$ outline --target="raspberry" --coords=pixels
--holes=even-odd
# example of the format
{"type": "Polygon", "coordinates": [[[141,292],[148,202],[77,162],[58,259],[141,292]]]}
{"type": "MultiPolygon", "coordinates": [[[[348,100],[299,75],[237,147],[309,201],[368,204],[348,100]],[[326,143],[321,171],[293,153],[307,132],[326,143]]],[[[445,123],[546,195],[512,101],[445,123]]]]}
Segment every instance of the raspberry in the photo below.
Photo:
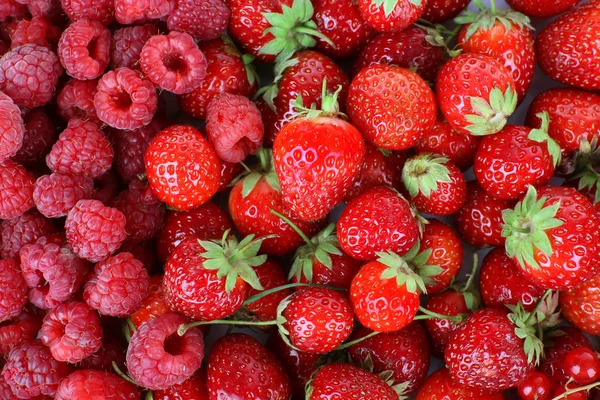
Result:
{"type": "Polygon", "coordinates": [[[76,118],[96,123],[100,122],[97,116],[94,104],[94,97],[97,91],[97,80],[90,80],[82,81],[75,79],[71,79],[62,89],[58,94],[56,100],[59,115],[66,121],[76,118]]]}
{"type": "Polygon", "coordinates": [[[79,119],[74,118],[69,120],[67,128],[60,134],[59,139],[53,146],[46,158],[47,165],[54,172],[69,175],[83,175],[93,179],[99,177],[110,169],[113,159],[114,153],[109,141],[96,124],[79,119]]]}
{"type": "Polygon", "coordinates": [[[154,268],[157,263],[157,259],[154,240],[151,239],[140,242],[135,242],[127,239],[119,249],[118,252],[128,252],[132,254],[136,260],[140,261],[148,272],[152,272],[154,268]]]}
{"type": "Polygon", "coordinates": [[[26,108],[33,108],[44,105],[51,100],[55,92],[62,69],[58,58],[55,53],[45,47],[27,43],[8,52],[0,60],[0,90],[12,98],[19,107],[26,108]]]}
{"type": "Polygon", "coordinates": [[[57,22],[62,22],[63,18],[63,11],[60,5],[60,0],[17,0],[27,4],[27,8],[30,14],[34,17],[43,17],[50,21],[57,22]]]}
{"type": "Polygon", "coordinates": [[[159,87],[177,94],[188,93],[199,87],[206,74],[207,62],[205,57],[189,34],[175,31],[171,31],[168,35],[155,35],[148,40],[142,49],[140,60],[141,70],[159,87]]]}
{"type": "Polygon", "coordinates": [[[112,37],[111,46],[111,67],[114,69],[122,67],[133,69],[139,69],[139,61],[141,52],[144,45],[150,37],[159,34],[158,28],[151,24],[121,28],[115,31],[112,37]]]}
{"type": "Polygon", "coordinates": [[[85,19],[81,19],[74,22],[66,28],[62,35],[58,44],[58,52],[60,60],[68,75],[79,80],[95,79],[101,75],[109,63],[110,31],[99,21],[92,21],[85,19]]]}
{"type": "Polygon", "coordinates": [[[126,346],[122,344],[122,342],[105,334],[103,340],[101,348],[95,353],[81,361],[78,365],[78,369],[91,369],[109,372],[113,371],[112,361],[114,361],[122,371],[125,367],[125,356],[126,346]]]}
{"type": "Polygon", "coordinates": [[[8,320],[18,315],[27,301],[26,293],[27,289],[24,279],[16,262],[8,260],[0,260],[0,322],[8,320]]]}
{"type": "Polygon", "coordinates": [[[33,195],[35,177],[21,165],[9,160],[0,163],[0,219],[10,219],[18,217],[34,206],[33,195]]]}
{"type": "Polygon", "coordinates": [[[94,180],[94,184],[95,190],[92,195],[91,198],[99,201],[106,205],[110,204],[111,201],[117,196],[118,192],[118,177],[113,168],[100,177],[94,180]]]}
{"type": "Polygon", "coordinates": [[[3,259],[18,260],[20,249],[25,245],[33,243],[40,238],[52,234],[56,232],[54,225],[46,218],[34,211],[10,220],[2,221],[1,230],[2,245],[0,254],[3,259]]]}
{"type": "Polygon", "coordinates": [[[152,390],[164,390],[175,384],[180,384],[193,375],[200,366],[204,355],[204,347],[203,336],[200,330],[196,328],[191,328],[181,337],[177,334],[177,330],[180,325],[186,323],[186,318],[177,314],[171,313],[156,318],[141,326],[133,335],[128,347],[126,359],[130,375],[137,384],[152,390]]]}
{"type": "Polygon", "coordinates": [[[164,204],[153,195],[146,182],[135,180],[130,183],[129,189],[121,193],[113,202],[113,206],[123,213],[127,219],[126,228],[128,239],[134,241],[141,241],[156,237],[159,233],[162,226],[166,211],[164,204]]]}
{"type": "Polygon", "coordinates": [[[164,128],[164,124],[162,120],[155,118],[149,125],[130,131],[118,130],[115,134],[115,141],[114,146],[115,156],[114,163],[119,174],[123,181],[128,182],[138,179],[141,174],[145,173],[145,168],[143,158],[148,147],[153,138],[164,128]]]}
{"type": "Polygon", "coordinates": [[[94,273],[85,286],[84,293],[84,299],[89,306],[104,315],[123,317],[133,314],[141,305],[147,294],[150,283],[150,279],[147,272],[142,263],[134,258],[132,254],[124,252],[108,258],[95,266],[94,273]]]}
{"type": "Polygon", "coordinates": [[[158,99],[155,88],[150,80],[143,78],[136,72],[127,68],[119,68],[105,74],[98,83],[97,92],[94,97],[94,103],[99,119],[108,125],[117,129],[132,130],[148,125],[152,120],[157,109],[158,99]]]}
{"type": "Polygon", "coordinates": [[[80,200],[89,198],[93,192],[94,186],[92,179],[83,176],[65,175],[57,173],[52,173],[54,174],[41,176],[36,182],[33,195],[35,204],[40,213],[49,218],[55,218],[65,216],[72,207],[80,200]]]}
{"type": "Polygon", "coordinates": [[[48,31],[51,27],[49,23],[42,17],[35,17],[30,20],[24,19],[17,23],[11,35],[11,43],[10,48],[13,49],[22,45],[29,44],[34,44],[45,47],[50,47],[47,36],[48,31]]]}
{"type": "Polygon", "coordinates": [[[19,3],[15,0],[4,0],[0,2],[0,21],[4,21],[10,17],[21,17],[25,15],[26,9],[24,5],[19,3]]]}
{"type": "Polygon", "coordinates": [[[19,108],[10,97],[0,91],[0,163],[16,155],[19,150],[22,146],[25,129],[19,108]]]}
{"type": "Polygon", "coordinates": [[[170,14],[173,10],[175,8],[176,0],[115,0],[115,16],[118,22],[125,25],[129,25],[137,21],[143,21],[144,19],[153,20],[162,19],[170,14]]]}
{"type": "Polygon", "coordinates": [[[230,12],[227,6],[220,0],[179,0],[175,9],[169,16],[167,20],[168,29],[171,31],[180,31],[190,34],[195,40],[204,41],[214,39],[225,33],[228,25],[230,12]]]}
{"type": "Polygon", "coordinates": [[[36,338],[42,322],[42,317],[40,313],[26,307],[20,314],[11,321],[0,324],[0,356],[3,356],[9,352],[14,347],[23,343],[30,342],[36,338]]]}
{"type": "Polygon", "coordinates": [[[61,0],[61,6],[67,16],[71,21],[75,21],[83,19],[93,20],[101,22],[104,25],[109,25],[114,19],[114,1],[110,0],[61,0]]]}
{"type": "Polygon", "coordinates": [[[74,372],[61,382],[56,393],[55,400],[95,399],[128,400],[138,400],[140,395],[135,385],[112,373],[92,370],[79,370],[74,372]]]}
{"type": "Polygon", "coordinates": [[[206,129],[209,140],[213,145],[218,157],[225,161],[235,163],[242,161],[247,156],[256,152],[262,144],[264,133],[264,128],[260,112],[254,103],[244,96],[224,93],[211,101],[207,108],[206,129]]]}
{"type": "Polygon", "coordinates": [[[39,108],[33,110],[26,114],[25,119],[25,130],[23,138],[23,144],[15,156],[14,160],[27,164],[33,164],[42,159],[46,154],[54,140],[55,128],[53,123],[43,109],[39,108]]]}

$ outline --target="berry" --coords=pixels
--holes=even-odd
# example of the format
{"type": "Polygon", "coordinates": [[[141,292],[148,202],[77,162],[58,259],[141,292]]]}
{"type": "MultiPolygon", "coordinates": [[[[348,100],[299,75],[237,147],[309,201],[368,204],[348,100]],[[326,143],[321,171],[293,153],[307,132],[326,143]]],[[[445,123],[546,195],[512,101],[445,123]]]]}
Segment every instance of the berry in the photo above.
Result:
{"type": "Polygon", "coordinates": [[[506,398],[502,392],[498,391],[490,391],[482,389],[478,389],[462,385],[455,382],[451,377],[449,372],[446,368],[442,368],[429,375],[422,387],[417,392],[416,400],[446,400],[450,399],[473,400],[505,400],[506,398]]]}
{"type": "Polygon", "coordinates": [[[150,284],[147,295],[143,301],[141,306],[131,315],[131,321],[134,325],[137,328],[157,317],[167,314],[171,312],[164,300],[164,289],[162,283],[162,276],[159,275],[151,277],[150,284]]]}
{"type": "Polygon", "coordinates": [[[544,350],[545,356],[539,366],[538,370],[548,376],[551,381],[559,385],[563,385],[567,382],[569,378],[566,374],[564,367],[564,358],[570,351],[576,348],[583,347],[593,349],[592,345],[587,337],[577,329],[566,326],[560,326],[554,333],[551,341],[547,343],[544,350]]]}
{"type": "Polygon", "coordinates": [[[0,260],[0,323],[11,319],[20,314],[23,307],[27,302],[27,286],[17,263],[13,261],[5,260],[0,260]]]}
{"type": "Polygon", "coordinates": [[[131,24],[134,22],[147,19],[152,20],[163,19],[172,12],[176,5],[176,1],[172,0],[115,0],[115,16],[117,21],[122,24],[127,25],[131,24]]]}
{"type": "Polygon", "coordinates": [[[466,134],[454,129],[447,121],[438,121],[432,130],[425,134],[423,138],[416,144],[415,148],[418,153],[433,153],[441,155],[447,158],[458,167],[462,170],[466,170],[472,166],[479,143],[479,137],[470,134],[466,134]]]}
{"type": "Polygon", "coordinates": [[[55,228],[51,221],[34,211],[33,211],[10,220],[3,221],[1,225],[0,256],[6,260],[19,260],[19,252],[22,247],[28,244],[34,243],[38,238],[55,233],[55,228]]]}
{"type": "MultiPolygon", "coordinates": [[[[269,258],[261,265],[253,268],[263,289],[259,290],[250,287],[247,292],[247,299],[262,292],[273,288],[282,286],[288,283],[283,269],[277,262],[269,258]]],[[[281,290],[265,296],[258,300],[245,305],[245,308],[249,311],[261,321],[274,321],[277,317],[279,304],[292,293],[290,288],[285,290],[281,290]]]]}
{"type": "Polygon", "coordinates": [[[144,24],[144,25],[125,27],[117,30],[113,33],[111,41],[111,60],[110,64],[113,69],[124,67],[131,69],[139,69],[140,54],[145,43],[153,36],[159,34],[158,28],[151,24],[144,24]]]}
{"type": "Polygon", "coordinates": [[[83,176],[73,175],[63,175],[58,173],[54,173],[50,175],[43,175],[36,181],[33,196],[36,207],[42,214],[48,218],[55,218],[65,216],[72,207],[80,200],[89,198],[93,191],[94,187],[92,180],[83,176]]]}
{"type": "Polygon", "coordinates": [[[126,344],[124,344],[122,338],[112,338],[108,337],[109,332],[105,332],[101,348],[96,352],[83,360],[77,365],[79,369],[90,369],[109,372],[115,371],[111,363],[114,362],[118,365],[121,370],[125,370],[125,362],[126,344]]]}
{"type": "Polygon", "coordinates": [[[0,324],[0,355],[4,356],[8,354],[12,348],[21,344],[31,342],[36,338],[42,323],[42,318],[39,312],[35,311],[31,308],[26,307],[20,314],[10,321],[0,324]]]}
{"type": "Polygon", "coordinates": [[[176,7],[170,14],[167,20],[167,26],[170,31],[177,31],[184,32],[190,35],[197,41],[205,41],[217,38],[226,32],[230,13],[226,4],[221,0],[179,0],[176,7]]]}
{"type": "Polygon", "coordinates": [[[531,17],[542,18],[549,18],[561,14],[575,6],[580,0],[550,0],[552,1],[544,0],[506,0],[510,7],[531,17]]]}
{"type": "Polygon", "coordinates": [[[44,17],[39,16],[33,17],[30,20],[26,19],[20,20],[14,27],[10,35],[11,39],[10,48],[13,49],[26,44],[33,44],[44,47],[51,48],[50,43],[51,41],[54,46],[58,41],[61,33],[60,28],[52,26],[44,17]]]}
{"type": "Polygon", "coordinates": [[[600,378],[600,360],[594,351],[584,347],[580,347],[572,350],[568,353],[566,355],[564,359],[564,369],[566,374],[575,380],[578,384],[585,385],[595,382],[600,378]]]}
{"type": "Polygon", "coordinates": [[[383,2],[376,0],[358,0],[358,5],[361,13],[369,25],[380,32],[401,31],[405,29],[415,22],[424,12],[429,0],[395,0],[383,2]]]}
{"type": "Polygon", "coordinates": [[[34,165],[44,157],[50,149],[51,144],[55,142],[55,128],[54,124],[43,109],[38,108],[28,112],[25,116],[25,129],[22,146],[14,157],[16,161],[29,165],[34,165]]]}
{"type": "Polygon", "coordinates": [[[152,139],[164,128],[164,122],[156,117],[151,123],[143,127],[133,130],[126,131],[124,130],[116,130],[114,137],[115,141],[113,145],[115,153],[114,164],[119,174],[123,181],[128,182],[138,179],[145,171],[143,157],[152,139]]]}
{"type": "Polygon", "coordinates": [[[0,219],[11,219],[22,215],[28,210],[34,206],[33,195],[35,181],[35,177],[21,165],[9,160],[0,163],[0,219]]]}
{"type": "Polygon", "coordinates": [[[10,17],[15,17],[24,16],[26,12],[25,6],[19,2],[15,0],[10,0],[4,1],[0,4],[0,21],[4,21],[10,17]]]}
{"type": "Polygon", "coordinates": [[[92,199],[98,200],[107,205],[117,196],[118,192],[118,178],[117,174],[113,168],[104,174],[100,177],[94,180],[94,186],[95,190],[92,195],[92,199]]]}
{"type": "Polygon", "coordinates": [[[112,204],[117,210],[121,211],[126,218],[126,230],[129,240],[137,242],[157,237],[162,227],[166,211],[163,203],[157,200],[148,188],[147,182],[135,180],[129,184],[129,189],[123,192],[113,200],[112,204]]]}
{"type": "Polygon", "coordinates": [[[59,115],[66,121],[75,118],[96,123],[100,122],[97,116],[94,104],[94,97],[97,91],[98,80],[84,80],[70,79],[59,92],[56,99],[59,115]]]}
{"type": "Polygon", "coordinates": [[[518,385],[518,392],[521,400],[549,400],[550,398],[551,384],[549,379],[542,373],[534,371],[527,376],[523,382],[518,385]]]}
{"type": "Polygon", "coordinates": [[[430,22],[437,23],[448,21],[458,15],[461,11],[465,9],[470,2],[470,0],[429,0],[425,8],[422,18],[430,22]]]}
{"type": "Polygon", "coordinates": [[[96,0],[92,1],[88,0],[61,0],[61,6],[67,16],[71,21],[75,21],[83,19],[99,21],[104,25],[109,25],[114,19],[114,2],[110,0],[96,0]]]}
{"type": "Polygon", "coordinates": [[[594,335],[600,334],[600,274],[596,274],[595,276],[579,285],[568,290],[560,292],[560,304],[563,318],[573,326],[587,333],[594,335]]]}
{"type": "Polygon", "coordinates": [[[112,373],[92,370],[79,370],[72,373],[59,384],[56,393],[55,400],[98,399],[131,400],[138,400],[140,395],[136,386],[122,378],[112,373]]]}
{"type": "Polygon", "coordinates": [[[199,370],[199,371],[183,382],[163,390],[154,391],[153,396],[153,400],[184,400],[188,399],[193,400],[208,400],[208,389],[206,383],[206,379],[203,371],[199,370]]]}
{"type": "Polygon", "coordinates": [[[88,80],[97,78],[102,75],[109,62],[110,36],[110,32],[101,22],[94,20],[80,19],[69,25],[64,31],[60,39],[58,46],[58,52],[61,63],[68,75],[76,79],[83,80],[88,80]]]}
{"type": "Polygon", "coordinates": [[[21,115],[20,109],[9,96],[1,92],[0,93],[0,163],[1,163],[14,156],[15,156],[23,144],[25,128],[21,115]]]}

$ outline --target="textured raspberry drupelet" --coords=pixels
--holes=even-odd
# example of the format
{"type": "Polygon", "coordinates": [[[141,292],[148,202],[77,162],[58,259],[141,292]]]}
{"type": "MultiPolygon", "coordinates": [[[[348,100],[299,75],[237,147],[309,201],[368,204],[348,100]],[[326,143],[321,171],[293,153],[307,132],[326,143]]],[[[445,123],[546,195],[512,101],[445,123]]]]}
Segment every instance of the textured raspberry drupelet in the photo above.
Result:
{"type": "Polygon", "coordinates": [[[115,140],[114,147],[115,154],[114,163],[119,174],[123,181],[129,182],[140,177],[145,171],[143,157],[152,139],[163,129],[165,124],[162,120],[155,118],[149,125],[130,131],[117,130],[114,135],[115,140]]]}
{"type": "Polygon", "coordinates": [[[72,21],[76,21],[82,19],[95,20],[100,22],[104,25],[109,25],[114,19],[114,0],[61,0],[61,6],[68,18],[72,21]]]}
{"type": "Polygon", "coordinates": [[[128,236],[128,240],[137,241],[141,241],[153,238],[158,235],[163,224],[166,211],[164,204],[157,199],[148,187],[148,183],[138,180],[134,180],[129,185],[129,189],[121,193],[113,202],[113,206],[123,213],[127,220],[126,229],[128,236]]]}
{"type": "Polygon", "coordinates": [[[113,168],[100,177],[94,180],[94,184],[95,190],[91,197],[92,199],[101,201],[104,205],[109,205],[113,199],[117,196],[118,192],[118,178],[117,174],[113,168]]]}
{"type": "Polygon", "coordinates": [[[4,21],[10,17],[21,17],[25,15],[26,11],[26,7],[22,4],[14,0],[2,0],[0,3],[0,21],[4,21]]]}
{"type": "Polygon", "coordinates": [[[22,166],[10,160],[7,160],[0,164],[0,219],[10,219],[18,217],[34,206],[33,194],[35,179],[34,175],[28,171],[22,166]]]}
{"type": "Polygon", "coordinates": [[[41,339],[44,344],[49,347],[53,357],[57,360],[72,363],[78,362],[98,351],[102,344],[102,331],[98,314],[92,310],[83,302],[73,302],[69,303],[64,303],[53,309],[44,317],[41,329],[41,339]]]}
{"type": "Polygon", "coordinates": [[[97,200],[81,200],[68,212],[65,224],[65,229],[67,238],[69,245],[78,256],[93,262],[104,260],[120,247],[126,236],[125,226],[126,222],[125,216],[115,208],[107,207],[97,200]]]}
{"type": "Polygon", "coordinates": [[[25,132],[23,138],[23,144],[13,159],[19,162],[29,165],[35,164],[43,158],[50,149],[55,137],[55,128],[53,123],[42,108],[37,108],[26,114],[24,119],[25,125],[25,132]]]}
{"type": "Polygon", "coordinates": [[[0,260],[0,323],[8,320],[18,315],[27,301],[27,287],[19,267],[15,261],[9,260],[0,260]]]}
{"type": "Polygon", "coordinates": [[[33,341],[37,335],[42,323],[42,313],[36,310],[34,312],[33,308],[25,307],[21,313],[13,319],[11,321],[0,324],[0,356],[3,356],[9,353],[11,349],[20,344],[33,341]]]}
{"type": "Polygon", "coordinates": [[[12,98],[19,107],[26,108],[33,108],[44,105],[51,100],[55,92],[62,69],[58,58],[55,53],[45,47],[27,43],[8,52],[0,60],[0,90],[12,98]]]}
{"type": "Polygon", "coordinates": [[[94,273],[85,286],[84,299],[90,307],[97,310],[104,315],[123,317],[133,314],[141,305],[147,294],[150,283],[149,275],[141,262],[135,259],[131,253],[124,252],[100,262],[95,266],[94,273]]]}
{"type": "Polygon", "coordinates": [[[140,395],[135,385],[112,373],[92,370],[79,370],[74,372],[61,382],[56,393],[55,400],[74,400],[78,399],[82,400],[93,399],[128,400],[138,400],[140,395]]]}
{"type": "Polygon", "coordinates": [[[176,0],[115,0],[115,16],[118,22],[125,25],[129,25],[137,21],[162,19],[170,14],[176,6],[176,0]]]}
{"type": "Polygon", "coordinates": [[[110,32],[100,21],[92,21],[85,19],[80,19],[67,27],[61,37],[58,46],[58,52],[60,60],[68,75],[79,80],[83,80],[94,79],[102,75],[109,62],[110,36],[110,32]]]}
{"type": "Polygon", "coordinates": [[[50,22],[59,23],[63,22],[63,17],[64,13],[60,5],[60,0],[17,0],[27,4],[27,9],[32,17],[43,17],[50,22]]]}
{"type": "Polygon", "coordinates": [[[173,31],[166,35],[156,35],[150,38],[143,47],[140,57],[141,70],[160,88],[179,94],[188,93],[199,87],[206,74],[207,64],[206,59],[190,35],[182,32],[173,31]]]}
{"type": "Polygon", "coordinates": [[[11,42],[10,47],[13,49],[26,44],[33,44],[45,47],[50,48],[50,43],[57,43],[60,36],[60,28],[54,26],[48,23],[44,17],[33,17],[31,20],[23,19],[16,24],[11,34],[11,42]]]}
{"type": "Polygon", "coordinates": [[[53,146],[46,158],[47,165],[54,172],[70,175],[83,175],[93,179],[99,177],[110,169],[114,155],[114,152],[109,141],[96,124],[79,119],[74,118],[69,120],[67,128],[60,134],[59,139],[53,146]]]}
{"type": "Polygon", "coordinates": [[[10,220],[3,221],[1,227],[1,250],[0,254],[3,259],[18,260],[20,249],[25,245],[36,242],[40,238],[52,234],[56,232],[54,225],[48,219],[36,212],[32,211],[10,220]]]}
{"type": "Polygon", "coordinates": [[[22,146],[25,129],[20,110],[10,97],[0,91],[0,163],[16,155],[18,151],[22,146]]]}
{"type": "Polygon", "coordinates": [[[204,353],[204,345],[202,332],[196,328],[190,328],[181,338],[177,333],[178,326],[187,322],[186,318],[177,314],[171,313],[156,318],[141,326],[132,337],[127,352],[127,363],[130,375],[138,385],[154,390],[166,389],[173,385],[181,383],[190,377],[200,367],[204,353]]]}
{"type": "Polygon", "coordinates": [[[71,175],[65,175],[57,173],[52,173],[54,174],[41,176],[36,182],[33,195],[35,204],[39,212],[49,218],[55,218],[65,216],[72,207],[80,200],[90,198],[94,188],[94,185],[92,180],[83,176],[71,175]]]}
{"type": "Polygon", "coordinates": [[[211,101],[207,108],[207,122],[206,129],[209,140],[213,145],[218,156],[225,161],[235,163],[242,161],[247,156],[255,153],[263,143],[264,129],[260,112],[254,103],[244,96],[224,93],[211,101]]]}
{"type": "Polygon", "coordinates": [[[150,80],[141,77],[138,72],[125,68],[120,68],[108,72],[99,80],[94,100],[94,105],[100,120],[110,126],[118,129],[133,130],[149,124],[152,120],[157,109],[158,99],[154,86],[150,80]]]}
{"type": "Polygon", "coordinates": [[[97,80],[87,80],[83,81],[75,79],[70,79],[59,92],[56,99],[59,115],[66,121],[73,118],[77,118],[96,123],[100,122],[97,116],[94,104],[94,97],[97,91],[97,80]]]}
{"type": "Polygon", "coordinates": [[[71,369],[66,363],[55,360],[52,356],[49,349],[42,344],[40,340],[36,340],[31,343],[24,343],[12,349],[8,356],[6,364],[2,371],[2,375],[12,390],[16,397],[25,399],[41,395],[54,396],[60,381],[69,375],[71,369]]]}
{"type": "Polygon", "coordinates": [[[188,33],[196,40],[204,41],[214,39],[222,35],[226,30],[228,25],[230,13],[228,7],[224,4],[222,0],[179,0],[175,9],[169,16],[167,20],[168,29],[171,31],[179,31],[188,33]]]}
{"type": "Polygon", "coordinates": [[[122,67],[133,69],[139,69],[140,54],[144,45],[150,37],[160,34],[158,28],[150,23],[138,26],[125,27],[115,31],[112,37],[111,44],[111,68],[116,69],[122,67]]]}

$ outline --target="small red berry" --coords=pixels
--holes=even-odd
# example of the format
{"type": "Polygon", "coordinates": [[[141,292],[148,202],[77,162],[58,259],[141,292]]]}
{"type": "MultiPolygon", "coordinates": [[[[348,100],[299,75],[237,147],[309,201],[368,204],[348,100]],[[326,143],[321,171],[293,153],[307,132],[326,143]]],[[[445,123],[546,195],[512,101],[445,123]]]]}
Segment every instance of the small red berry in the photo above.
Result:
{"type": "Polygon", "coordinates": [[[596,381],[600,378],[600,360],[597,355],[593,350],[584,347],[580,347],[574,349],[567,353],[564,359],[564,369],[567,375],[574,379],[578,383],[582,385],[586,385],[596,381]]]}
{"type": "Polygon", "coordinates": [[[518,385],[518,392],[521,400],[546,400],[550,399],[551,384],[547,376],[539,372],[534,371],[527,376],[523,382],[518,385]]]}
{"type": "Polygon", "coordinates": [[[110,32],[101,22],[92,20],[81,19],[74,22],[65,29],[60,39],[58,46],[58,52],[61,63],[69,76],[81,80],[95,79],[103,73],[109,62],[110,32]]]}

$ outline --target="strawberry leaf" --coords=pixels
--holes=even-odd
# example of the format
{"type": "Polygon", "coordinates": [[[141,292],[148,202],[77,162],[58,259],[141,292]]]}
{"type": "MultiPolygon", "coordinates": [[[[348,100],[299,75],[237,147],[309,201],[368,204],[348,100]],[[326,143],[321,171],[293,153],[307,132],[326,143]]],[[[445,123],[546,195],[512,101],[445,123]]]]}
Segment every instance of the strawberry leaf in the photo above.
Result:
{"type": "Polygon", "coordinates": [[[451,182],[450,174],[449,170],[445,164],[450,159],[430,154],[420,154],[409,159],[403,168],[402,173],[402,179],[404,184],[412,198],[421,193],[429,199],[431,192],[438,191],[438,183],[447,182],[451,182]]]}
{"type": "Polygon", "coordinates": [[[411,269],[406,260],[390,251],[388,252],[380,252],[376,253],[378,257],[377,261],[389,267],[384,270],[380,276],[381,280],[395,279],[398,288],[405,284],[408,292],[415,293],[426,293],[425,283],[421,277],[411,269]]]}
{"type": "Polygon", "coordinates": [[[471,134],[477,136],[488,135],[496,133],[503,129],[507,122],[509,116],[513,113],[516,108],[518,98],[516,92],[509,86],[504,94],[498,87],[494,87],[490,92],[490,98],[486,100],[480,97],[470,97],[471,108],[477,113],[465,115],[465,119],[470,123],[466,128],[471,134]]]}

